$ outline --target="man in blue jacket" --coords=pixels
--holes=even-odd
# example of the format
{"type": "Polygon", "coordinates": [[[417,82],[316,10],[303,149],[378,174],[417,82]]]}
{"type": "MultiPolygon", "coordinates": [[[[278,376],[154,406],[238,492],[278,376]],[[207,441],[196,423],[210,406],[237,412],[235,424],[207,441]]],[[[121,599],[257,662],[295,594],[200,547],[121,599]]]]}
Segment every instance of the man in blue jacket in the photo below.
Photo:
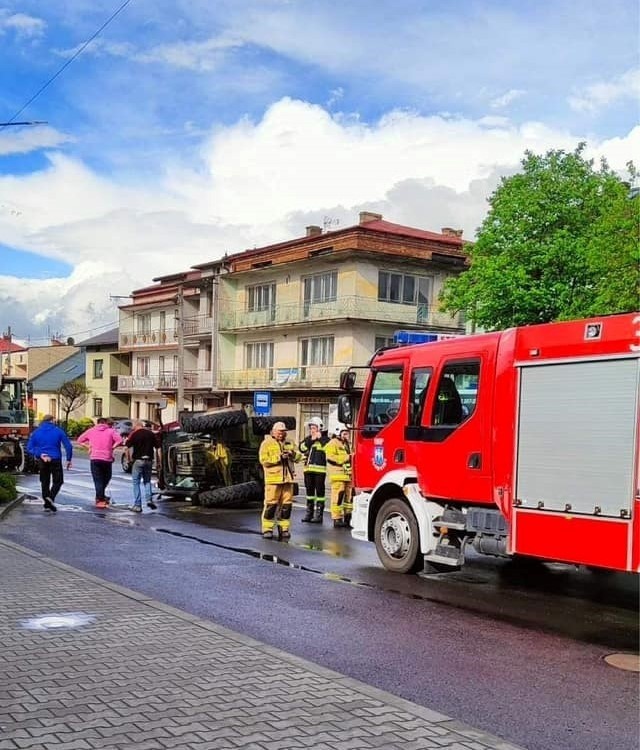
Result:
{"type": "Polygon", "coordinates": [[[62,447],[64,446],[67,461],[66,468],[70,469],[73,449],[71,443],[65,432],[59,427],[54,424],[54,419],[52,415],[44,415],[38,428],[31,434],[26,447],[27,452],[33,455],[38,459],[40,479],[44,509],[56,512],[57,509],[53,502],[63,484],[62,447]]]}

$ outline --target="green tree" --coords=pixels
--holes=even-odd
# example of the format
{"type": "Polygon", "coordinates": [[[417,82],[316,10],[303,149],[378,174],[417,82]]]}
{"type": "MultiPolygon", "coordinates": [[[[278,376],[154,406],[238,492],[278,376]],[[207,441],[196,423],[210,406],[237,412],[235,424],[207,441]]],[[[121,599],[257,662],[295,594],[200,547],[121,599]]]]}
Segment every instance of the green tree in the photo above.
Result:
{"type": "MultiPolygon", "coordinates": [[[[479,231],[476,243],[470,250],[470,268],[462,274],[447,282],[441,296],[441,307],[451,312],[465,311],[469,320],[485,329],[491,329],[633,310],[638,308],[639,273],[638,254],[638,218],[639,198],[629,198],[629,187],[602,160],[598,169],[582,155],[586,146],[583,142],[571,153],[554,149],[541,156],[527,151],[522,161],[522,172],[504,179],[489,200],[490,209],[479,231]]],[[[631,163],[631,177],[637,176],[631,163]]]]}
{"type": "Polygon", "coordinates": [[[63,415],[63,425],[66,429],[69,419],[69,415],[73,410],[83,406],[86,402],[91,391],[87,387],[85,383],[79,380],[73,380],[62,383],[57,392],[60,408],[63,415]]]}

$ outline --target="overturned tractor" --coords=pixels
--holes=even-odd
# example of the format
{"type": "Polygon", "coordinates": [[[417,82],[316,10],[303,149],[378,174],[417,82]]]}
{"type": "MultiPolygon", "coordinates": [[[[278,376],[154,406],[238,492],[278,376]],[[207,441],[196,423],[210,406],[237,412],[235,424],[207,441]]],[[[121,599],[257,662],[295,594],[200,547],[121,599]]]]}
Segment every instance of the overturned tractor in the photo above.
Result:
{"type": "Polygon", "coordinates": [[[165,426],[161,434],[160,465],[158,469],[158,490],[164,495],[189,499],[194,504],[210,507],[239,506],[260,503],[263,497],[264,482],[262,469],[258,459],[259,446],[265,434],[269,433],[275,421],[284,421],[288,429],[295,429],[295,417],[248,417],[244,410],[226,410],[216,412],[182,413],[179,424],[165,426]]]}

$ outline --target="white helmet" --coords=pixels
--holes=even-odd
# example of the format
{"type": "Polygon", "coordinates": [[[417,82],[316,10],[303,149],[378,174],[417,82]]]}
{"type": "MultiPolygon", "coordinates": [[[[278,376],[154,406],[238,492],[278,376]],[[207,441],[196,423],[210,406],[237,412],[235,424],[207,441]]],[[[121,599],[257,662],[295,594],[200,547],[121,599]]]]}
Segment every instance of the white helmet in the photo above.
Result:
{"type": "Polygon", "coordinates": [[[344,431],[348,431],[348,429],[345,425],[338,423],[334,429],[333,434],[336,437],[340,437],[342,432],[344,431]]]}
{"type": "Polygon", "coordinates": [[[323,430],[324,428],[324,424],[321,418],[319,417],[312,417],[308,422],[309,427],[310,426],[317,426],[319,430],[323,430]]]}

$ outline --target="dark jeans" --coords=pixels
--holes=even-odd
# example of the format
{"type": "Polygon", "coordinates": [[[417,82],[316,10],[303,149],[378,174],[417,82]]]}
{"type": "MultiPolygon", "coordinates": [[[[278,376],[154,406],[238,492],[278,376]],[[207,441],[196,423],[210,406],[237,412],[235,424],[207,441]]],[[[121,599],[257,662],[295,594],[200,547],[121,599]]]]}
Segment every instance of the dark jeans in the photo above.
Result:
{"type": "Polygon", "coordinates": [[[63,471],[61,459],[53,459],[47,462],[39,461],[39,474],[43,499],[48,498],[53,501],[59,492],[63,484],[63,471]]]}
{"type": "Polygon", "coordinates": [[[100,500],[105,499],[105,495],[107,487],[112,477],[112,462],[103,460],[90,460],[90,467],[95,489],[95,496],[96,500],[100,500]]]}

